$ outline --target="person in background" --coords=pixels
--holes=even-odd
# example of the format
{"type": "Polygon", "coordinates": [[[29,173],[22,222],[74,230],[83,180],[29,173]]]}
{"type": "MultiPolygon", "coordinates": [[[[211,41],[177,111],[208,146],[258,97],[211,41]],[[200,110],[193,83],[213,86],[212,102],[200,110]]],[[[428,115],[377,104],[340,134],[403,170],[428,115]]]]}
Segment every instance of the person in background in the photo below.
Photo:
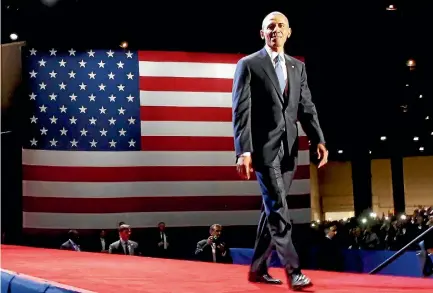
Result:
{"type": "Polygon", "coordinates": [[[170,248],[170,244],[168,240],[168,236],[166,230],[166,225],[164,222],[160,222],[159,224],[158,222],[158,230],[156,240],[157,240],[156,249],[156,255],[159,257],[167,257],[169,256],[170,248]]]}
{"type": "Polygon", "coordinates": [[[202,261],[208,262],[225,263],[233,263],[229,248],[223,240],[221,236],[222,230],[222,226],[218,224],[213,224],[210,228],[209,232],[210,236],[206,239],[204,239],[198,242],[196,247],[195,254],[198,259],[202,261]]]}
{"type": "Polygon", "coordinates": [[[118,228],[119,237],[120,239],[110,245],[108,251],[110,254],[133,255],[139,255],[138,247],[138,243],[130,240],[131,231],[131,227],[129,225],[123,224],[118,228]]]}
{"type": "Polygon", "coordinates": [[[79,241],[79,235],[78,231],[74,230],[70,230],[68,233],[68,241],[67,241],[60,246],[60,249],[65,250],[77,251],[81,251],[80,246],[78,243],[79,241]]]}

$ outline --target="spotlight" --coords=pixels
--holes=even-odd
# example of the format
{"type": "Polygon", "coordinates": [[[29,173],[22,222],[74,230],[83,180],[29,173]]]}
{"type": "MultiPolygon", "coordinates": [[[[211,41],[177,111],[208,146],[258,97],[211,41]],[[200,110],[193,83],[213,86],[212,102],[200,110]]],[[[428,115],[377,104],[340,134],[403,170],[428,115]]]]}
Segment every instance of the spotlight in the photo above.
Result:
{"type": "Polygon", "coordinates": [[[385,9],[389,11],[394,11],[398,9],[393,5],[390,5],[385,9]]]}
{"type": "Polygon", "coordinates": [[[10,34],[10,38],[12,41],[16,41],[18,39],[18,35],[16,33],[12,33],[10,34]]]}
{"type": "Polygon", "coordinates": [[[342,154],[343,152],[343,150],[338,150],[338,154],[342,154]]]}
{"type": "Polygon", "coordinates": [[[381,136],[380,139],[382,141],[384,141],[388,138],[385,136],[381,136]]]}
{"type": "Polygon", "coordinates": [[[120,47],[124,49],[126,49],[128,46],[128,42],[124,41],[122,43],[121,41],[120,47]]]}

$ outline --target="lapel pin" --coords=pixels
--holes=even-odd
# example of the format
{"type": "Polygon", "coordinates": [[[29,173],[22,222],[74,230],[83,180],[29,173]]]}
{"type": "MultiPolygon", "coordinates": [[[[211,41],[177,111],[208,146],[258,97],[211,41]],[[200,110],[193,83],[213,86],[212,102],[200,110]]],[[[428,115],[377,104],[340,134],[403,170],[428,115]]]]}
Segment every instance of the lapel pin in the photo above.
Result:
{"type": "Polygon", "coordinates": [[[294,68],[293,64],[292,67],[293,68],[294,68]]]}

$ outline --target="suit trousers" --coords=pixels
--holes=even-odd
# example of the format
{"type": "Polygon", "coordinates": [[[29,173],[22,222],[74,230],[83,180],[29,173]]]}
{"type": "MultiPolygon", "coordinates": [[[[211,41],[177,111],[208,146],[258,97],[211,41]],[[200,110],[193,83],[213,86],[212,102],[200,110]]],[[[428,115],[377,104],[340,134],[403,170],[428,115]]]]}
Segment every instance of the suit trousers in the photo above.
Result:
{"type": "Polygon", "coordinates": [[[287,144],[282,140],[281,146],[276,157],[270,166],[259,167],[255,167],[257,179],[259,183],[262,195],[263,204],[256,237],[255,248],[250,270],[258,275],[267,273],[267,261],[275,244],[276,250],[280,260],[288,275],[300,272],[299,265],[299,259],[291,238],[292,228],[286,196],[288,195],[296,169],[297,163],[297,157],[289,156],[287,144]]]}

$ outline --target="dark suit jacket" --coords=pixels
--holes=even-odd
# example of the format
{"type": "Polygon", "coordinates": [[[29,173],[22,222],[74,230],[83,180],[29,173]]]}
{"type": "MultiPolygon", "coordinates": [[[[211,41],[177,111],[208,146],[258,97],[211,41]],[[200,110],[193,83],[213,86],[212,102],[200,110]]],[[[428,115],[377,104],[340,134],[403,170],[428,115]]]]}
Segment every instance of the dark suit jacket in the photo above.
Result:
{"type": "Polygon", "coordinates": [[[297,156],[298,148],[298,136],[297,123],[298,119],[313,145],[320,143],[326,143],[319,123],[316,108],[313,103],[307,81],[307,75],[304,63],[288,55],[285,55],[288,81],[284,92],[281,91],[272,61],[265,48],[259,51],[243,58],[237,64],[233,82],[232,103],[232,110],[234,130],[236,157],[245,152],[251,152],[254,165],[261,164],[269,165],[275,158],[281,145],[281,140],[286,138],[291,156],[297,156]]]}
{"type": "MultiPolygon", "coordinates": [[[[120,240],[119,240],[115,242],[111,244],[110,243],[109,250],[108,248],[110,254],[118,254],[125,255],[125,252],[120,240]]],[[[129,249],[130,255],[138,255],[140,254],[138,250],[138,243],[130,240],[128,241],[129,245],[129,249]]]]}
{"type": "MultiPolygon", "coordinates": [[[[212,247],[207,243],[207,239],[203,239],[197,243],[197,248],[196,246],[195,254],[199,261],[200,260],[206,262],[213,262],[213,258],[212,247]]],[[[222,255],[221,251],[217,248],[215,250],[216,262],[219,263],[233,263],[233,261],[230,253],[230,249],[225,245],[226,251],[225,255],[222,255]]]]}
{"type": "MultiPolygon", "coordinates": [[[[65,242],[61,245],[60,249],[65,250],[69,250],[76,251],[76,250],[70,241],[71,240],[69,240],[65,242]]],[[[81,247],[77,244],[75,244],[78,246],[79,249],[81,247]]]]}

